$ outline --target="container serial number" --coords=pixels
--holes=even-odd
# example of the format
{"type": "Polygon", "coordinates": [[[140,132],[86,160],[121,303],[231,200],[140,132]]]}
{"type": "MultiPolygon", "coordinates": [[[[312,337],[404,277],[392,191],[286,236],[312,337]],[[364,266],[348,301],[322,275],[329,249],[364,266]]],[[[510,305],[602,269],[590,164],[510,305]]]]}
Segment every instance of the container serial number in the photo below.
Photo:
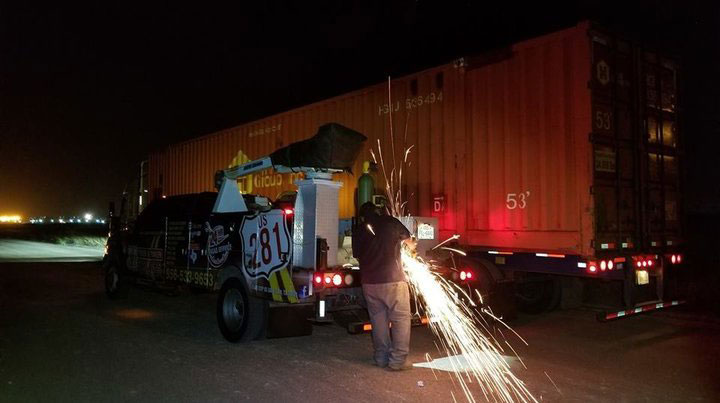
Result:
{"type": "Polygon", "coordinates": [[[409,97],[404,100],[404,102],[400,101],[396,101],[391,104],[387,103],[378,106],[378,117],[389,113],[392,111],[394,113],[399,111],[403,105],[407,111],[419,108],[425,105],[429,105],[442,102],[443,100],[443,94],[441,90],[440,92],[431,92],[427,94],[413,97],[409,97]]]}

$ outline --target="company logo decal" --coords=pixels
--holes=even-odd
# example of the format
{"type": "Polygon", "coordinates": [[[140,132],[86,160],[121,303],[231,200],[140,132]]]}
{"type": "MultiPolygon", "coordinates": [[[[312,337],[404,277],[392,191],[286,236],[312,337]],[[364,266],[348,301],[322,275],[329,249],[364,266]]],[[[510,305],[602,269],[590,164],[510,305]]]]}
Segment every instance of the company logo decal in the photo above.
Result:
{"type": "Polygon", "coordinates": [[[207,254],[209,262],[211,267],[221,267],[226,261],[232,248],[231,244],[227,241],[229,234],[224,234],[224,227],[220,225],[213,227],[206,221],[205,226],[208,233],[207,254]]]}

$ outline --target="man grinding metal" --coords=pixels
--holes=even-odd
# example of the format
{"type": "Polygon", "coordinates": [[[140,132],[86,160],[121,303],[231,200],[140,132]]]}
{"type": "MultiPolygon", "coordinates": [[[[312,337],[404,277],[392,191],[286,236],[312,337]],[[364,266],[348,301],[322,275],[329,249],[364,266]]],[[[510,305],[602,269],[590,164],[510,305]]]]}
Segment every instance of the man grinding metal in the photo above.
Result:
{"type": "Polygon", "coordinates": [[[372,338],[374,350],[374,361],[377,366],[391,370],[398,371],[411,368],[411,364],[406,362],[409,351],[411,320],[409,289],[400,258],[401,248],[403,244],[414,250],[416,245],[407,228],[397,218],[379,213],[375,205],[367,201],[361,206],[358,224],[353,232],[353,254],[358,259],[362,278],[362,286],[372,326],[372,338]],[[390,325],[392,323],[392,336],[390,325]]]}

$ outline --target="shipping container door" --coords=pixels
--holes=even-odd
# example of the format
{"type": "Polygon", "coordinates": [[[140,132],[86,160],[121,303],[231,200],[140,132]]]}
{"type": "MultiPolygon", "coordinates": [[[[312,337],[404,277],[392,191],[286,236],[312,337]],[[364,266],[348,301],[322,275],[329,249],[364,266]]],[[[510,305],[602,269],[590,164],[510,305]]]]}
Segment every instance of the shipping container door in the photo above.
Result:
{"type": "Polygon", "coordinates": [[[660,251],[668,246],[676,245],[680,240],[679,211],[679,162],[676,106],[677,84],[677,68],[674,63],[650,52],[638,53],[638,60],[640,80],[640,108],[643,127],[642,145],[644,150],[642,157],[642,168],[645,179],[642,183],[643,203],[642,207],[644,227],[644,246],[655,251],[660,251]]]}
{"type": "Polygon", "coordinates": [[[637,151],[638,143],[634,83],[633,50],[630,44],[596,31],[591,31],[592,59],[591,89],[592,95],[592,128],[591,139],[593,146],[594,172],[592,189],[594,198],[595,230],[594,246],[597,253],[608,252],[629,251],[638,247],[641,233],[638,217],[640,198],[638,186],[639,175],[637,151]]]}

